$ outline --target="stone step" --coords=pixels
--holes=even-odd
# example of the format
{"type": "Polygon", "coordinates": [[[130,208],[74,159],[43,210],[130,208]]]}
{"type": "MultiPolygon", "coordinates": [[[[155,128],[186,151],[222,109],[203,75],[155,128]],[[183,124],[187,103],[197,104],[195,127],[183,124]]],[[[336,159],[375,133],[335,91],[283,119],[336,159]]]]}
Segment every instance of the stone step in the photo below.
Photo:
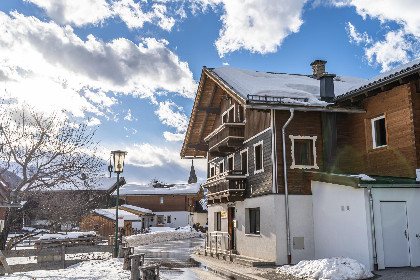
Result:
{"type": "Polygon", "coordinates": [[[254,267],[258,267],[275,266],[275,262],[262,259],[254,258],[246,256],[240,255],[232,255],[232,261],[235,263],[241,264],[242,265],[254,267]]]}

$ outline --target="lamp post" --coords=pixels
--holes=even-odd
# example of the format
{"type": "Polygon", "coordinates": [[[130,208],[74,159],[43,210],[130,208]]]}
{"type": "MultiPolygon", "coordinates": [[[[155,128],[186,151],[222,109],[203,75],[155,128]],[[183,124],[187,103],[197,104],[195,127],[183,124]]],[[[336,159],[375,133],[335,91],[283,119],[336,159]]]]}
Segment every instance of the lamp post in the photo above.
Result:
{"type": "Polygon", "coordinates": [[[118,150],[119,151],[111,151],[111,154],[113,158],[114,162],[114,172],[117,173],[117,192],[116,207],[116,211],[115,222],[116,220],[115,228],[114,255],[115,259],[118,255],[118,218],[119,197],[119,174],[123,172],[124,163],[124,159],[127,152],[118,150]]]}

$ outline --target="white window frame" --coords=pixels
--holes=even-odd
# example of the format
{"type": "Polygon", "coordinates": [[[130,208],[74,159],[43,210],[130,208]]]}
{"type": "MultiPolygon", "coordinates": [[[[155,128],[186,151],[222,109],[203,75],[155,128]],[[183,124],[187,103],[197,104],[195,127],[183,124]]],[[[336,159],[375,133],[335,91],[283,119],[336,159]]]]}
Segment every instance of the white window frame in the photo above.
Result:
{"type": "Polygon", "coordinates": [[[257,174],[264,172],[264,155],[263,144],[263,140],[262,140],[258,142],[254,144],[253,143],[254,153],[254,175],[257,174]],[[261,165],[261,169],[257,170],[256,169],[256,156],[255,149],[257,145],[261,145],[262,148],[261,153],[262,151],[261,165]]]}
{"type": "Polygon", "coordinates": [[[214,163],[210,163],[209,168],[209,178],[211,178],[215,176],[216,174],[216,164],[214,163]],[[214,168],[213,176],[211,173],[211,169],[214,168]]]}
{"type": "Polygon", "coordinates": [[[387,133],[386,124],[386,120],[385,115],[381,115],[381,116],[371,119],[372,138],[372,142],[373,148],[374,149],[385,147],[388,145],[387,133]],[[380,119],[384,119],[385,121],[385,133],[387,144],[385,145],[378,146],[376,145],[375,128],[375,122],[380,119]]]}
{"type": "MultiPolygon", "coordinates": [[[[235,104],[231,106],[222,114],[221,118],[222,116],[222,124],[225,123],[224,121],[224,117],[227,113],[228,115],[230,111],[233,107],[233,122],[237,121],[236,120],[235,111],[235,104]]],[[[229,116],[228,117],[229,119],[229,116]]]]}
{"type": "Polygon", "coordinates": [[[248,176],[249,176],[249,148],[247,148],[240,151],[240,167],[242,171],[243,169],[242,163],[243,161],[242,162],[243,153],[245,153],[246,151],[247,155],[247,162],[246,171],[247,171],[245,175],[248,176]]]}
{"type": "Polygon", "coordinates": [[[223,173],[225,170],[225,164],[223,159],[222,161],[218,162],[218,174],[223,173]],[[223,165],[222,171],[223,170],[221,173],[220,169],[221,171],[220,165],[223,165]]]}
{"type": "Polygon", "coordinates": [[[291,148],[292,164],[290,168],[293,169],[319,169],[319,166],[317,165],[316,158],[317,160],[316,153],[316,144],[317,136],[299,136],[289,135],[289,137],[292,143],[291,148]],[[297,140],[295,139],[312,140],[313,145],[312,149],[313,153],[313,161],[314,165],[296,165],[296,163],[294,153],[294,140],[297,140]]]}
{"type": "Polygon", "coordinates": [[[229,159],[232,158],[232,167],[233,169],[231,170],[235,170],[235,163],[234,154],[232,154],[228,156],[227,159],[227,166],[229,162],[229,159]]]}

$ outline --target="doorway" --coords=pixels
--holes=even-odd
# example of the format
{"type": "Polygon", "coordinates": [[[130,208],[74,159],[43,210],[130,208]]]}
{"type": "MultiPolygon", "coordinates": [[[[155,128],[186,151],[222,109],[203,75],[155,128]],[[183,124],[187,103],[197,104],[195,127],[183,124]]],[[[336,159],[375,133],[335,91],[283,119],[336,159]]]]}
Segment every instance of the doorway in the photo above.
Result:
{"type": "Polygon", "coordinates": [[[411,265],[408,226],[407,211],[406,202],[388,202],[380,201],[381,220],[384,254],[385,267],[402,267],[411,265]]]}
{"type": "Polygon", "coordinates": [[[230,243],[230,247],[232,250],[236,250],[236,245],[235,227],[235,207],[228,207],[228,232],[231,237],[230,243]]]}

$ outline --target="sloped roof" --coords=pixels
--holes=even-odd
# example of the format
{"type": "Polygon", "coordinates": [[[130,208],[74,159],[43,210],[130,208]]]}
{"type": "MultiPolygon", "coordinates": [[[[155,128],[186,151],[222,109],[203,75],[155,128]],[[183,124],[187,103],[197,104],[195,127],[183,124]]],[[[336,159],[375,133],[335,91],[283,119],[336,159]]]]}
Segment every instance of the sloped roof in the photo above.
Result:
{"type": "Polygon", "coordinates": [[[145,213],[148,214],[152,214],[152,210],[136,206],[127,204],[124,204],[119,207],[121,207],[136,211],[137,212],[145,213]]]}
{"type": "MultiPolygon", "coordinates": [[[[102,177],[97,178],[89,179],[84,181],[80,179],[75,179],[75,184],[71,183],[63,183],[48,189],[48,191],[59,191],[78,190],[82,190],[105,191],[110,191],[116,187],[116,178],[102,177]]],[[[120,183],[121,185],[125,183],[124,177],[120,177],[120,183]]]]}
{"type": "MultiPolygon", "coordinates": [[[[200,192],[201,186],[199,183],[193,183],[191,184],[177,184],[169,185],[166,187],[155,187],[151,184],[144,185],[136,184],[127,184],[120,188],[119,192],[120,196],[129,195],[137,196],[160,195],[195,195],[200,192]]],[[[116,191],[114,191],[113,196],[116,196],[116,191]]]]}
{"type": "Polygon", "coordinates": [[[335,101],[339,101],[356,95],[367,90],[372,89],[401,78],[408,75],[418,72],[420,69],[420,59],[417,59],[410,62],[397,67],[365,81],[355,85],[347,91],[341,95],[336,97],[335,101]]]}
{"type": "MultiPolygon", "coordinates": [[[[102,216],[115,221],[116,213],[115,214],[116,210],[114,209],[95,209],[94,212],[95,213],[102,216]]],[[[140,221],[141,219],[139,216],[123,210],[119,209],[118,214],[119,217],[124,217],[124,220],[131,221],[140,221]]]]}
{"type": "MultiPolygon", "coordinates": [[[[246,100],[249,95],[283,97],[290,99],[284,99],[284,103],[292,105],[321,106],[325,106],[329,103],[320,100],[320,81],[311,75],[304,75],[266,72],[261,72],[249,70],[239,69],[231,67],[220,67],[208,70],[213,73],[241,97],[246,100]],[[304,102],[292,99],[295,98],[303,98],[308,100],[304,102]]],[[[365,79],[343,76],[336,76],[334,79],[334,90],[336,95],[344,93],[354,86],[366,81],[365,79]]]]}

